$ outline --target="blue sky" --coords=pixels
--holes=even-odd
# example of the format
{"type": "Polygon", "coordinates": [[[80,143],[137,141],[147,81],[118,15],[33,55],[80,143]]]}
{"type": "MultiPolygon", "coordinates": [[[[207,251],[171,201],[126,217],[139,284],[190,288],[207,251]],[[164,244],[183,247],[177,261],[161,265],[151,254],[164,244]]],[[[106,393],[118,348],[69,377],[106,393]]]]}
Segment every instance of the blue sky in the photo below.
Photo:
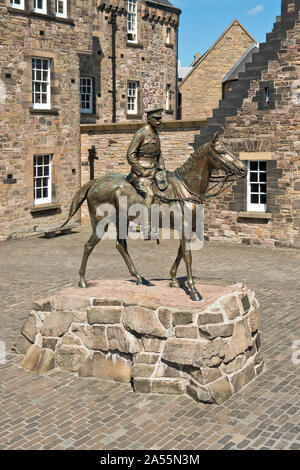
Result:
{"type": "Polygon", "coordinates": [[[183,66],[189,65],[193,59],[194,54],[197,52],[204,53],[215,41],[236,17],[241,23],[258,42],[264,42],[266,33],[271,31],[277,15],[280,15],[281,5],[281,0],[171,0],[172,5],[179,7],[183,12],[180,18],[179,39],[179,58],[183,66]]]}

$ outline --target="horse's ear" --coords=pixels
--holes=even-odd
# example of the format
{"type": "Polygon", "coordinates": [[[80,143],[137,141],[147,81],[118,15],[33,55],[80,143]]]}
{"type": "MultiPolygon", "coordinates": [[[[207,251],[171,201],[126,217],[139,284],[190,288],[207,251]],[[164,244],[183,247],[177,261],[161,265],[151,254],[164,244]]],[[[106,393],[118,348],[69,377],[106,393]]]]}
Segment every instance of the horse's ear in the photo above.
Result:
{"type": "Polygon", "coordinates": [[[214,135],[212,139],[212,143],[215,144],[217,141],[219,136],[219,132],[217,131],[214,135]]]}

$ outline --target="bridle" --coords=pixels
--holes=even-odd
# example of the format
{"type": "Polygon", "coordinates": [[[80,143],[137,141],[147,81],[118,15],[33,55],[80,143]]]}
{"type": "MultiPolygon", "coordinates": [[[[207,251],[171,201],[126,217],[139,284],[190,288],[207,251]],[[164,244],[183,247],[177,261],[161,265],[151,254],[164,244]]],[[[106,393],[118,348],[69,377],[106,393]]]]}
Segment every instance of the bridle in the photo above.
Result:
{"type": "Polygon", "coordinates": [[[205,194],[200,194],[195,192],[191,190],[183,179],[182,179],[178,170],[175,170],[175,174],[179,181],[183,185],[187,192],[194,197],[182,198],[178,198],[170,199],[160,195],[155,195],[160,199],[165,202],[188,202],[197,204],[201,204],[205,201],[215,197],[219,195],[225,191],[236,181],[235,176],[235,172],[229,169],[227,165],[222,161],[218,154],[213,148],[212,144],[211,142],[209,151],[211,157],[219,163],[226,174],[223,176],[211,176],[210,182],[216,183],[210,188],[209,188],[205,194]],[[215,188],[220,185],[221,183],[221,188],[212,194],[207,194],[215,188]]]}

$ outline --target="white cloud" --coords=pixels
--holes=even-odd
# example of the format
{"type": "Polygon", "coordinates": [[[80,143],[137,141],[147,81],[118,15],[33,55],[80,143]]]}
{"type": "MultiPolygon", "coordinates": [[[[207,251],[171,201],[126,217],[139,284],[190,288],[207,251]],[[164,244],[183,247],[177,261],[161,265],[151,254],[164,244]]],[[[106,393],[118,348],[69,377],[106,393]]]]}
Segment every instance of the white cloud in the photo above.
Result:
{"type": "Polygon", "coordinates": [[[257,15],[258,14],[264,12],[264,8],[263,4],[261,4],[251,9],[247,10],[247,14],[251,16],[257,15]]]}

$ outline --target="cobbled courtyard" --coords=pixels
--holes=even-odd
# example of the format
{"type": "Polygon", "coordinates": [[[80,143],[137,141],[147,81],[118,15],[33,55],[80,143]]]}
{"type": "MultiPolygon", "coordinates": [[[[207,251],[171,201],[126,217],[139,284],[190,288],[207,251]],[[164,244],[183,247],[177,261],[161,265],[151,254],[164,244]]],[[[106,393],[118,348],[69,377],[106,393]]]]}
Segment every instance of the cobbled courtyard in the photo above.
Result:
{"type": "MultiPolygon", "coordinates": [[[[48,239],[37,237],[0,243],[1,268],[0,303],[0,341],[5,342],[7,355],[5,364],[0,364],[0,449],[116,449],[147,450],[256,449],[300,449],[300,355],[292,346],[298,340],[300,349],[300,251],[288,249],[267,249],[208,242],[202,250],[193,254],[194,275],[199,279],[210,280],[242,281],[255,291],[261,306],[260,328],[265,366],[264,373],[222,405],[201,405],[184,396],[144,395],[134,393],[130,385],[118,384],[94,379],[78,378],[71,374],[55,370],[41,377],[18,367],[18,356],[9,351],[24,320],[30,311],[32,300],[49,296],[67,286],[77,284],[79,267],[84,243],[90,236],[89,226],[83,226],[75,234],[48,239]]],[[[153,242],[129,241],[129,251],[140,273],[147,279],[166,279],[177,252],[178,241],[163,241],[159,247],[153,242]]],[[[104,241],[95,248],[88,266],[87,279],[130,279],[126,266],[115,248],[114,241],[104,241]]],[[[185,268],[183,263],[179,271],[180,276],[185,277],[185,268]]]]}

